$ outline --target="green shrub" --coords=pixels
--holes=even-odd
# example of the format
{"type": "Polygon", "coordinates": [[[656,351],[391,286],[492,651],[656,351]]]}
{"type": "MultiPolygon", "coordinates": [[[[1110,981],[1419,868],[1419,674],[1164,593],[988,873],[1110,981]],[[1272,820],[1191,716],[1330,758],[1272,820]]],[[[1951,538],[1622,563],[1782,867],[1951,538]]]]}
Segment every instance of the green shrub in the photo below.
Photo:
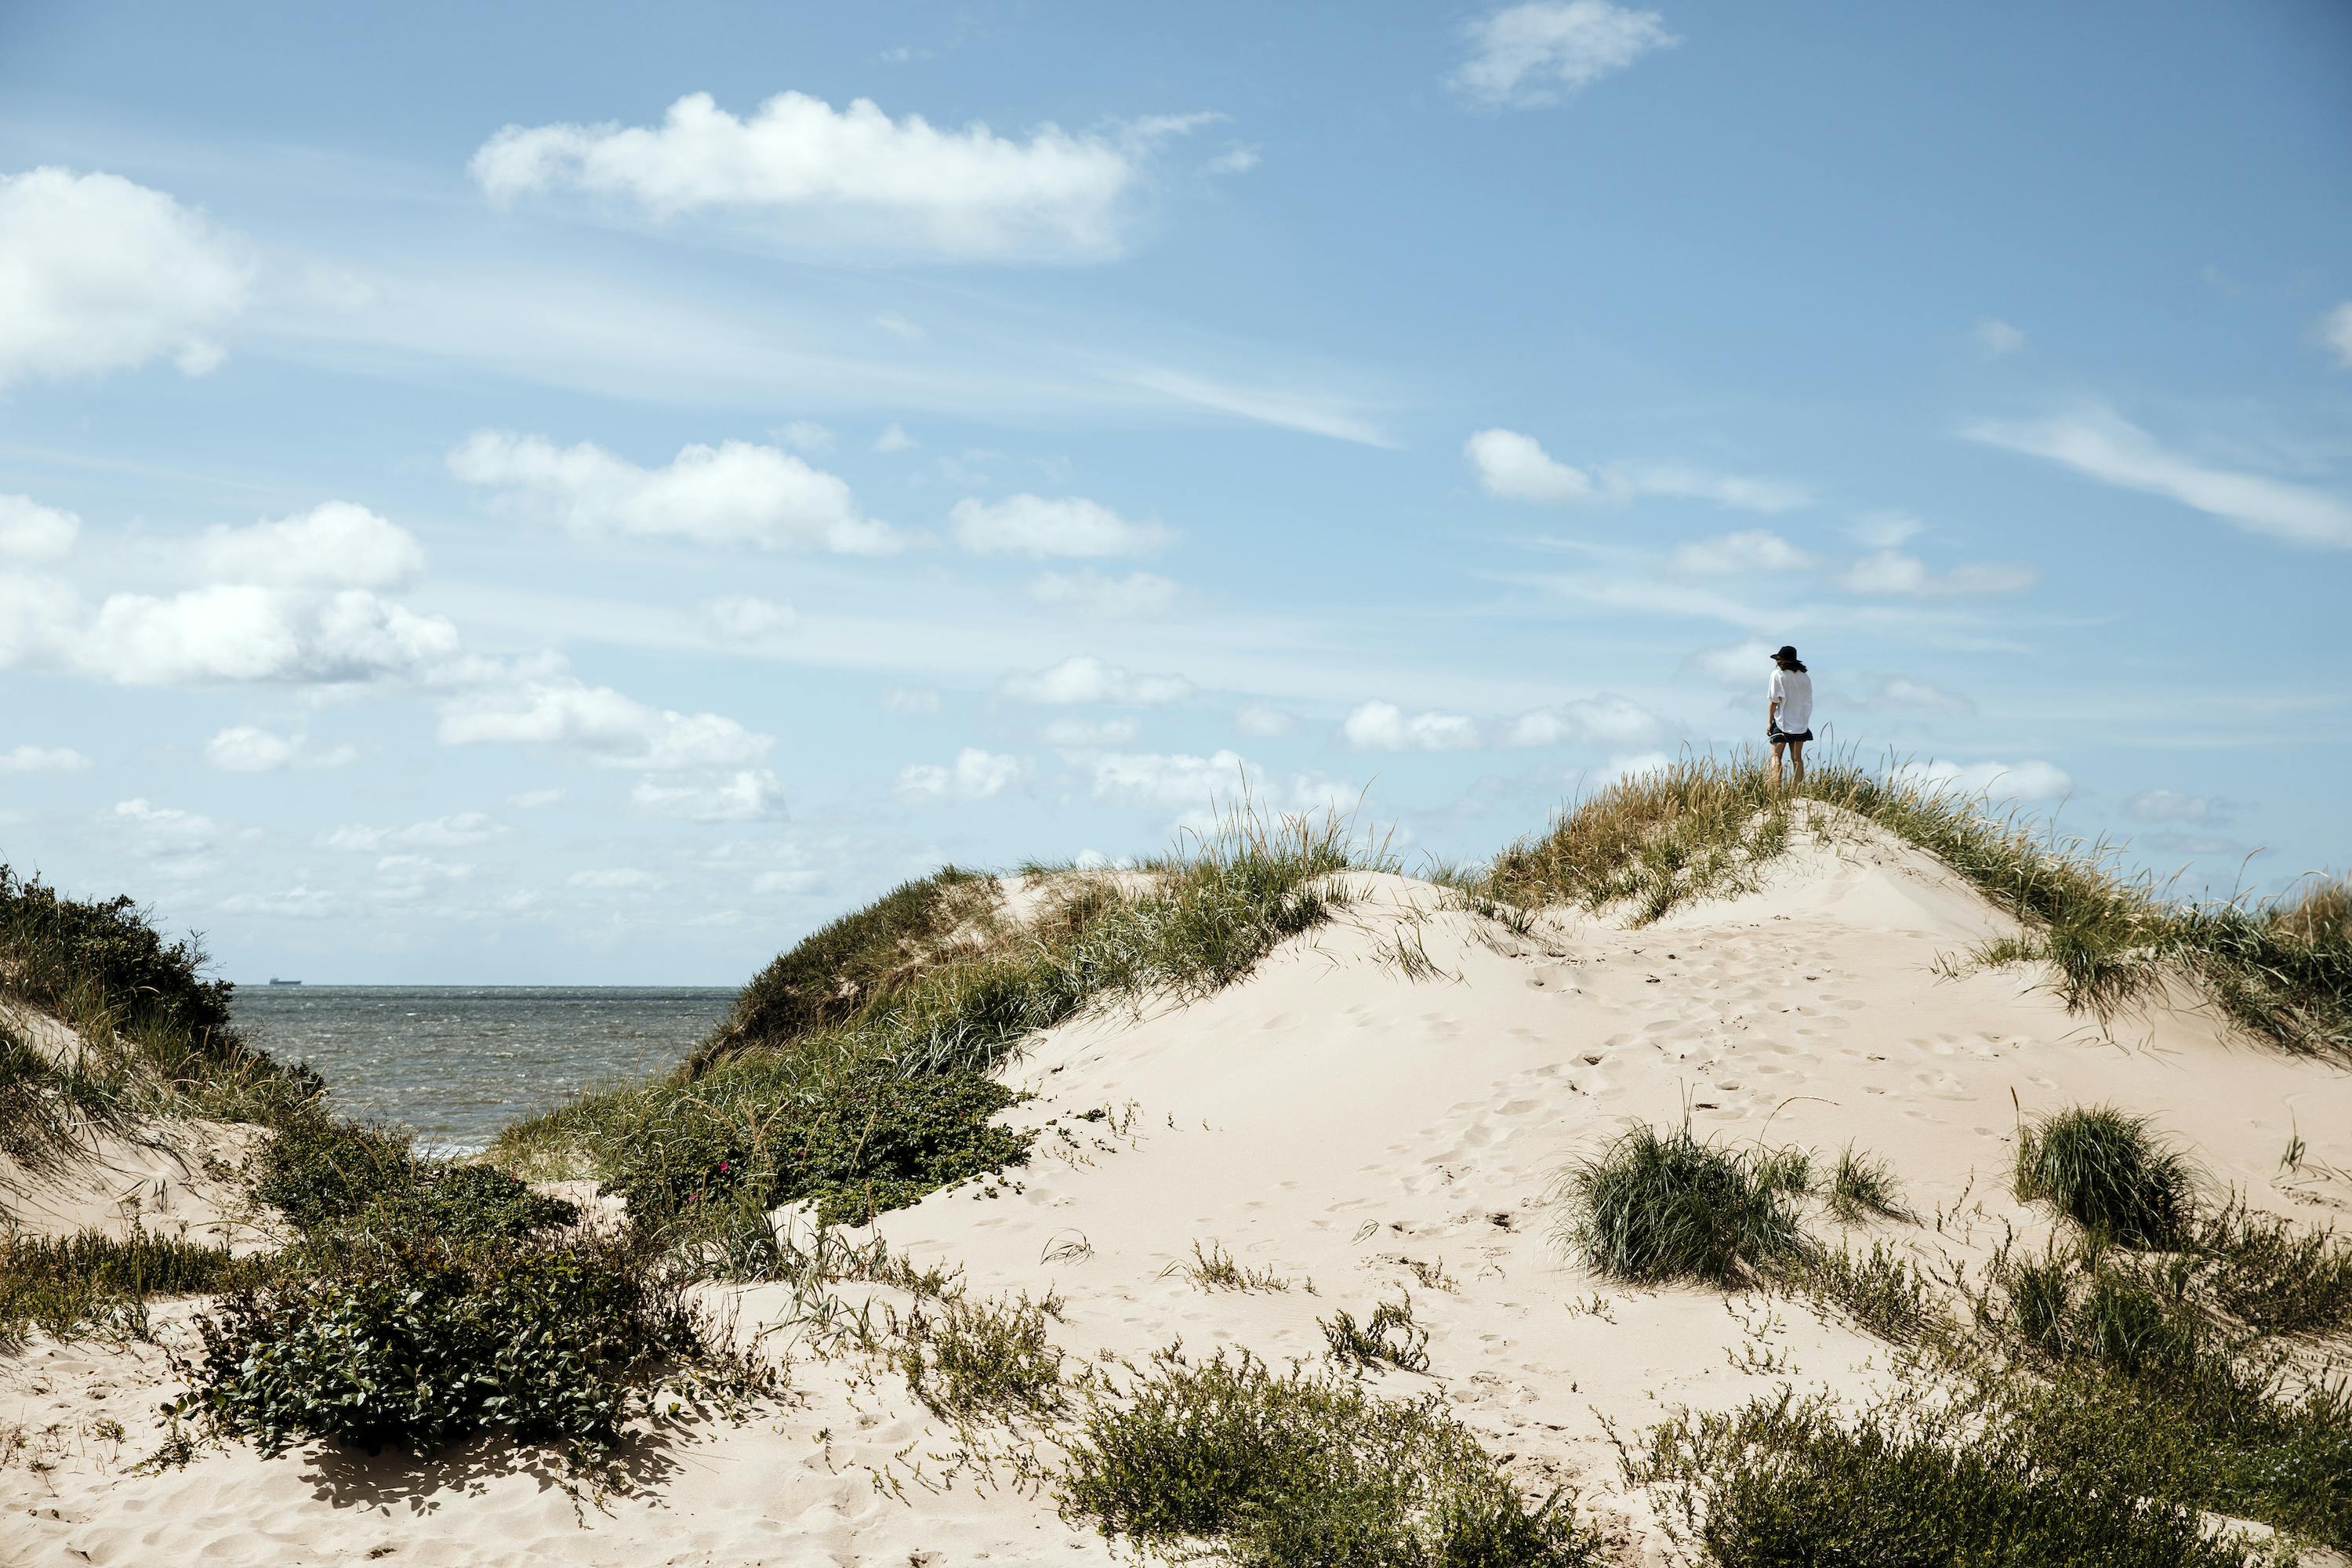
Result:
{"type": "Polygon", "coordinates": [[[1834,1252],[1818,1249],[1790,1271],[1790,1281],[1799,1289],[1846,1316],[1860,1328],[1893,1343],[1906,1345],[1920,1342],[1947,1321],[1929,1282],[1915,1260],[1874,1241],[1867,1254],[1858,1256],[1845,1247],[1834,1252]]]}
{"type": "Polygon", "coordinates": [[[2255,1559],[2242,1544],[2210,1538],[2195,1508],[2137,1496],[2080,1466],[2046,1463],[2001,1428],[1974,1434],[1916,1411],[1872,1412],[1843,1426],[1833,1406],[1784,1396],[1727,1414],[1680,1418],[1654,1432],[1649,1447],[1628,1459],[1632,1479],[1654,1489],[1682,1529],[1696,1534],[1717,1568],[1908,1568],[1944,1563],[1976,1568],[2250,1568],[2255,1559]]]}
{"type": "Polygon", "coordinates": [[[2108,1107],[2075,1108],[2051,1113],[2021,1131],[2013,1185],[2020,1201],[2046,1203],[2091,1234],[2133,1248],[2173,1248],[2187,1240],[2196,1194],[2196,1173],[2186,1155],[2164,1143],[2152,1131],[2149,1119],[2108,1107]]]}
{"type": "Polygon", "coordinates": [[[1596,1271],[1639,1283],[1693,1279],[1727,1288],[1802,1258],[1808,1250],[1790,1184],[1803,1173],[1768,1151],[1733,1152],[1695,1138],[1687,1122],[1664,1135],[1646,1124],[1631,1128],[1596,1157],[1580,1162],[1568,1175],[1563,1237],[1596,1271]]]}
{"type": "Polygon", "coordinates": [[[1350,1381],[1293,1371],[1278,1376],[1246,1353],[1191,1365],[1168,1352],[1121,1398],[1097,1397],[1069,1448],[1062,1491],[1064,1514],[1144,1549],[1172,1552],[1193,1542],[1208,1542],[1248,1568],[1559,1568],[1598,1562],[1598,1544],[1573,1519],[1570,1500],[1559,1495],[1533,1507],[1434,1394],[1412,1401],[1386,1400],[1350,1381]]]}
{"type": "Polygon", "coordinates": [[[255,1197],[278,1210],[297,1227],[309,1232],[349,1218],[377,1200],[408,1191],[419,1180],[419,1167],[406,1132],[383,1124],[361,1123],[314,1110],[285,1120],[247,1162],[247,1181],[255,1197]]]}
{"type": "Polygon", "coordinates": [[[59,1340],[92,1333],[110,1336],[140,1333],[144,1328],[143,1302],[152,1298],[215,1291],[255,1278],[260,1265],[235,1259],[226,1247],[138,1232],[122,1238],[86,1230],[66,1238],[0,1237],[0,1349],[14,1349],[30,1327],[59,1340]]]}
{"type": "Polygon", "coordinates": [[[958,1423],[990,1420],[1011,1423],[1024,1417],[1048,1417],[1064,1408],[1063,1352],[1051,1340],[1048,1324],[1060,1317],[1061,1300],[1050,1292],[1042,1301],[1023,1295],[1012,1300],[974,1300],[959,1294],[931,1305],[919,1304],[899,1327],[899,1344],[891,1358],[915,1396],[937,1415],[958,1423]]]}
{"type": "Polygon", "coordinates": [[[184,1036],[214,1040],[224,1050],[235,1041],[229,982],[202,978],[206,955],[194,937],[166,944],[145,911],[126,896],[105,900],[68,900],[37,878],[27,879],[0,864],[0,954],[5,954],[8,992],[62,1016],[87,1033],[98,1023],[113,1031],[152,1022],[184,1036]]]}
{"type": "Polygon", "coordinates": [[[784,1089],[768,1112],[756,1145],[739,1121],[716,1108],[703,1115],[692,1100],[661,1132],[621,1152],[608,1190],[623,1197],[640,1225],[667,1227],[716,1206],[746,1200],[763,1209],[811,1196],[818,1200],[818,1216],[825,1224],[863,1224],[883,1212],[912,1203],[929,1191],[1027,1159],[1030,1134],[995,1124],[992,1118],[1021,1098],[996,1080],[973,1071],[901,1076],[886,1061],[867,1059],[800,1094],[784,1089]]]}
{"type": "Polygon", "coordinates": [[[485,1432],[559,1444],[582,1458],[608,1452],[651,1371],[667,1353],[690,1348],[693,1337],[673,1291],[658,1284],[634,1254],[585,1238],[542,1246],[459,1245],[408,1234],[313,1247],[269,1282],[228,1295],[198,1321],[203,1359],[187,1369],[195,1385],[173,1409],[224,1436],[249,1438],[268,1456],[304,1439],[321,1438],[374,1452],[388,1447],[422,1455],[485,1432]]]}
{"type": "Polygon", "coordinates": [[[2199,1222],[2194,1249],[2207,1261],[2207,1273],[2220,1308],[2258,1330],[2279,1333],[2326,1333],[2352,1325],[2352,1245],[2331,1229],[2300,1230],[2283,1217],[2253,1213],[2235,1200],[2199,1222]]]}
{"type": "Polygon", "coordinates": [[[519,1242],[577,1223],[579,1207],[568,1200],[544,1195],[504,1172],[476,1164],[419,1165],[413,1183],[379,1194],[343,1222],[352,1228],[367,1232],[439,1237],[452,1243],[519,1242]]]}

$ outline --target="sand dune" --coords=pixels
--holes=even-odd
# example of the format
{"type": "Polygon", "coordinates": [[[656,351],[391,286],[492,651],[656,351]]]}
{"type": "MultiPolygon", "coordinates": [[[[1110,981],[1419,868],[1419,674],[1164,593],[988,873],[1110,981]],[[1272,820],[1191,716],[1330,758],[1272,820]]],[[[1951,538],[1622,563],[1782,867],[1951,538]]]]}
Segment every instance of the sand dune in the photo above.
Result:
{"type": "MultiPolygon", "coordinates": [[[[1009,1181],[939,1193],[880,1224],[892,1247],[918,1261],[959,1264],[980,1290],[1056,1291],[1066,1304],[1057,1338],[1076,1356],[1141,1359],[1163,1345],[1243,1345],[1273,1361],[1322,1353],[1318,1319],[1407,1290],[1431,1335],[1429,1373],[1388,1373],[1392,1390],[1433,1388],[1531,1486],[1570,1481],[1632,1563],[1662,1551],[1641,1500],[1622,1488],[1606,1424],[1637,1429],[1676,1405],[1724,1408],[1785,1383],[1864,1393],[1888,1375],[1885,1345],[1795,1299],[1687,1289],[1634,1290],[1591,1277],[1555,1245],[1550,1192],[1564,1163],[1637,1118],[1833,1152],[1851,1141],[1888,1159],[1927,1225],[1879,1224],[1866,1234],[1935,1258],[1980,1258],[2007,1233],[2038,1242],[2049,1221],[2008,1194],[2017,1113],[2105,1100],[2152,1114],[2255,1207],[2322,1223],[2352,1213],[2352,1074],[2235,1041],[2202,1010],[2166,1007],[2104,1027],[2066,1011],[2025,969],[1941,976],[1937,964],[2011,924],[1931,858],[1865,833],[1834,847],[1809,841],[1769,867],[1761,891],[1688,907],[1642,931],[1552,911],[1524,937],[1450,905],[1444,889],[1400,876],[1349,874],[1356,898],[1341,919],[1285,946],[1245,981],[1195,1004],[1103,1011],[1039,1037],[1008,1075],[1036,1096],[1012,1113],[1045,1130],[1031,1164],[1009,1181]],[[1198,1241],[1296,1282],[1286,1291],[1203,1292],[1181,1272],[1198,1241]],[[2280,1156],[2298,1132],[2308,1152],[2293,1173],[2280,1156]]],[[[646,1435],[629,1493],[590,1503],[493,1447],[425,1466],[310,1448],[268,1462],[241,1448],[205,1453],[183,1469],[132,1473],[162,1436],[152,1412],[172,1384],[157,1347],[38,1346],[0,1364],[0,1422],[23,1426],[47,1468],[0,1467],[0,1561],[62,1564],[877,1564],[1113,1561],[1102,1539],[1057,1518],[1050,1498],[950,1472],[950,1437],[895,1380],[839,1361],[791,1358],[789,1399],[742,1422],[686,1418],[646,1435]]],[[[781,1286],[713,1292],[748,1334],[779,1309],[781,1286]]],[[[176,1308],[158,1314],[165,1340],[185,1331],[176,1308]]]]}

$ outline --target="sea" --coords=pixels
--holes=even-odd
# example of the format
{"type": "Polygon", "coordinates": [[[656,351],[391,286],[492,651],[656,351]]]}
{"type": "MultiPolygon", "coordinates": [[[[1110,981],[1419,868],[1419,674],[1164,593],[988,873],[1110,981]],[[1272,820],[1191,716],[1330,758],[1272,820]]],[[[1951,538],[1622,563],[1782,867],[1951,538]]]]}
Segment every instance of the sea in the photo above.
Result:
{"type": "Polygon", "coordinates": [[[282,1059],[306,1061],[324,1077],[333,1108],[345,1114],[405,1124],[427,1151],[454,1154],[478,1151],[508,1121],[556,1106],[583,1090],[641,1078],[673,1065],[723,1018],[738,993],[732,988],[305,985],[238,985],[234,994],[235,1018],[248,1040],[282,1059]]]}

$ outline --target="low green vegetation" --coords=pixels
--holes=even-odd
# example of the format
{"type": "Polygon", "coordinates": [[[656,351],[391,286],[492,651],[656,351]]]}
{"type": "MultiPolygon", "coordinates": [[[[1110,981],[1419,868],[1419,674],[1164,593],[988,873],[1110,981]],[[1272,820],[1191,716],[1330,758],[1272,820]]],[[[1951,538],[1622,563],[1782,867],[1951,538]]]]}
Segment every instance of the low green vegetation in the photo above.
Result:
{"type": "Polygon", "coordinates": [[[225,1247],[138,1232],[121,1237],[88,1231],[62,1238],[0,1237],[0,1351],[14,1351],[33,1329],[58,1341],[87,1336],[122,1338],[144,1335],[146,1301],[157,1298],[212,1292],[254,1279],[260,1266],[233,1258],[225,1247]]]}
{"type": "Polygon", "coordinates": [[[853,979],[880,972],[880,954],[903,953],[974,885],[967,879],[909,885],[885,900],[893,912],[837,922],[822,952],[779,961],[772,1001],[755,1011],[785,1033],[740,1029],[695,1070],[587,1098],[502,1132],[490,1156],[511,1170],[594,1174],[625,1194],[639,1225],[680,1235],[706,1227],[702,1216],[740,1201],[764,1206],[813,1197],[823,1218],[851,1224],[1024,1158],[1029,1137],[993,1120],[1013,1100],[992,1074],[1033,1034],[1111,999],[1155,994],[1201,995],[1241,977],[1280,941],[1323,921],[1340,895],[1333,875],[1378,858],[1350,845],[1343,823],[1235,817],[1183,854],[1144,868],[1151,889],[1129,896],[1104,879],[1083,879],[1035,925],[1015,929],[965,910],[953,918],[973,939],[939,944],[882,982],[853,979]],[[837,1016],[809,1013],[797,998],[858,989],[864,999],[837,1016]]]}
{"type": "Polygon", "coordinates": [[[2100,1469],[2036,1447],[2023,1428],[1998,1421],[1972,1427],[1963,1415],[1908,1399],[1853,1416],[1825,1402],[1800,1402],[1785,1394],[1726,1414],[1683,1416],[1663,1425],[1625,1458],[1629,1479],[1655,1491],[1677,1531],[1719,1568],[1792,1568],[1800,1563],[1877,1568],[1949,1563],[1975,1568],[2252,1568],[2257,1560],[2248,1545],[2210,1535],[2194,1506],[2120,1488],[2100,1469]]]}
{"type": "Polygon", "coordinates": [[[2021,1129],[2013,1184],[2020,1201],[2044,1203],[2093,1235],[2132,1248],[2171,1248],[2185,1240],[2195,1202],[2197,1175],[2186,1154],[2168,1145],[2153,1132],[2148,1119],[2107,1107],[2074,1108],[2053,1112],[2021,1129]]]}
{"type": "Polygon", "coordinates": [[[1204,1247],[1197,1239],[1192,1246],[1192,1262],[1171,1265],[1169,1272],[1181,1272],[1202,1291],[1287,1291],[1292,1281],[1270,1268],[1251,1268],[1240,1264],[1219,1242],[1212,1241],[1204,1247]]]}
{"type": "Polygon", "coordinates": [[[1895,767],[1874,773],[1847,756],[1818,760],[1801,794],[1776,788],[1760,756],[1746,752],[1729,758],[1696,757],[1620,780],[1580,803],[1544,832],[1505,849],[1482,876],[1453,879],[1466,899],[1520,910],[1565,901],[1597,910],[1624,910],[1637,924],[1654,921],[1682,903],[1752,889],[1769,864],[1800,841],[1833,838],[1859,821],[1886,831],[1937,858],[2025,926],[2022,936],[1990,944],[1973,956],[1981,963],[2045,963],[2068,1006],[2105,1016],[2144,996],[2168,974],[2200,986],[2240,1028],[2286,1050],[2352,1060],[2352,880],[2311,880],[2292,897],[2265,904],[2177,902],[2162,895],[2151,879],[2119,873],[2113,846],[2056,837],[2015,816],[1992,813],[1981,798],[1942,792],[1895,767]]]}
{"type": "Polygon", "coordinates": [[[1900,1185],[1890,1168],[1884,1161],[1858,1152],[1850,1144],[1841,1153],[1825,1193],[1829,1211],[1845,1225],[1861,1225],[1874,1219],[1907,1221],[1915,1217],[1902,1200],[1900,1185]]]}
{"type": "Polygon", "coordinates": [[[1350,1312],[1340,1309],[1330,1321],[1318,1321],[1325,1335],[1329,1359],[1357,1375],[1387,1365],[1411,1372],[1425,1372],[1429,1369],[1428,1333],[1416,1321],[1409,1293],[1396,1300],[1377,1302],[1367,1320],[1360,1323],[1350,1312]]]}
{"type": "Polygon", "coordinates": [[[1294,1369],[1279,1375],[1244,1352],[1194,1363],[1166,1352],[1130,1387],[1095,1398],[1079,1423],[1061,1485],[1064,1513],[1146,1551],[1173,1557],[1207,1546],[1250,1568],[1335,1568],[1363,1563],[1399,1568],[1560,1568],[1599,1562],[1599,1544],[1574,1521],[1571,1500],[1559,1494],[1532,1504],[1434,1394],[1413,1400],[1385,1399],[1355,1381],[1294,1369]]]}
{"type": "Polygon", "coordinates": [[[959,1425],[992,1422],[1005,1424],[1050,1419],[1065,1409],[1064,1353],[1051,1338],[1051,1324],[1060,1318],[1062,1302],[1050,1292],[1039,1301],[1024,1295],[1009,1300],[976,1299],[959,1291],[918,1305],[899,1326],[891,1359],[914,1395],[935,1415],[959,1425]]]}

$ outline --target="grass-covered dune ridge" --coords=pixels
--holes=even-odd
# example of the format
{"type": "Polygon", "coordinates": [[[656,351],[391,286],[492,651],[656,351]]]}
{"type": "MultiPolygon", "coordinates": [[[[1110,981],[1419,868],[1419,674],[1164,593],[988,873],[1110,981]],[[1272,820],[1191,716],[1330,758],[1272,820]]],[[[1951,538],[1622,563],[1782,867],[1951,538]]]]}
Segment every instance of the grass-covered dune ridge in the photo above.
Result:
{"type": "Polygon", "coordinates": [[[1238,980],[1280,941],[1319,924],[1346,896],[1342,872],[1391,866],[1381,847],[1356,841],[1342,817],[1267,819],[1242,809],[1129,879],[1059,873],[1035,918],[1016,923],[994,917],[994,882],[951,870],[898,889],[874,907],[826,927],[771,964],[730,1020],[677,1072],[647,1084],[604,1091],[506,1130],[489,1156],[520,1172],[592,1174],[625,1196],[638,1221],[668,1226],[719,1209],[816,1198],[827,1221],[858,1220],[1024,1157],[1026,1140],[992,1121],[1013,1098],[992,1075],[1028,1037],[1112,999],[1199,994],[1238,980]]]}
{"type": "Polygon", "coordinates": [[[1806,838],[1832,840],[1865,823],[1927,852],[2027,928],[2021,940],[1990,944],[1971,956],[1980,963],[2046,963],[2070,1006],[2105,1015],[2150,994],[2168,975],[2190,983],[2242,1029],[2288,1050],[2352,1060],[2352,881],[2313,877],[2276,901],[2173,900],[2152,876],[2119,870],[2120,847],[2067,837],[2019,815],[1993,810],[1983,798],[1934,788],[1896,765],[1873,772],[1847,756],[1820,760],[1801,791],[1780,788],[1754,753],[1692,758],[1616,781],[1562,814],[1548,830],[1506,848],[1483,873],[1457,879],[1475,896],[1524,907],[1566,903],[1647,923],[1692,900],[1753,891],[1771,864],[1806,838]]]}

